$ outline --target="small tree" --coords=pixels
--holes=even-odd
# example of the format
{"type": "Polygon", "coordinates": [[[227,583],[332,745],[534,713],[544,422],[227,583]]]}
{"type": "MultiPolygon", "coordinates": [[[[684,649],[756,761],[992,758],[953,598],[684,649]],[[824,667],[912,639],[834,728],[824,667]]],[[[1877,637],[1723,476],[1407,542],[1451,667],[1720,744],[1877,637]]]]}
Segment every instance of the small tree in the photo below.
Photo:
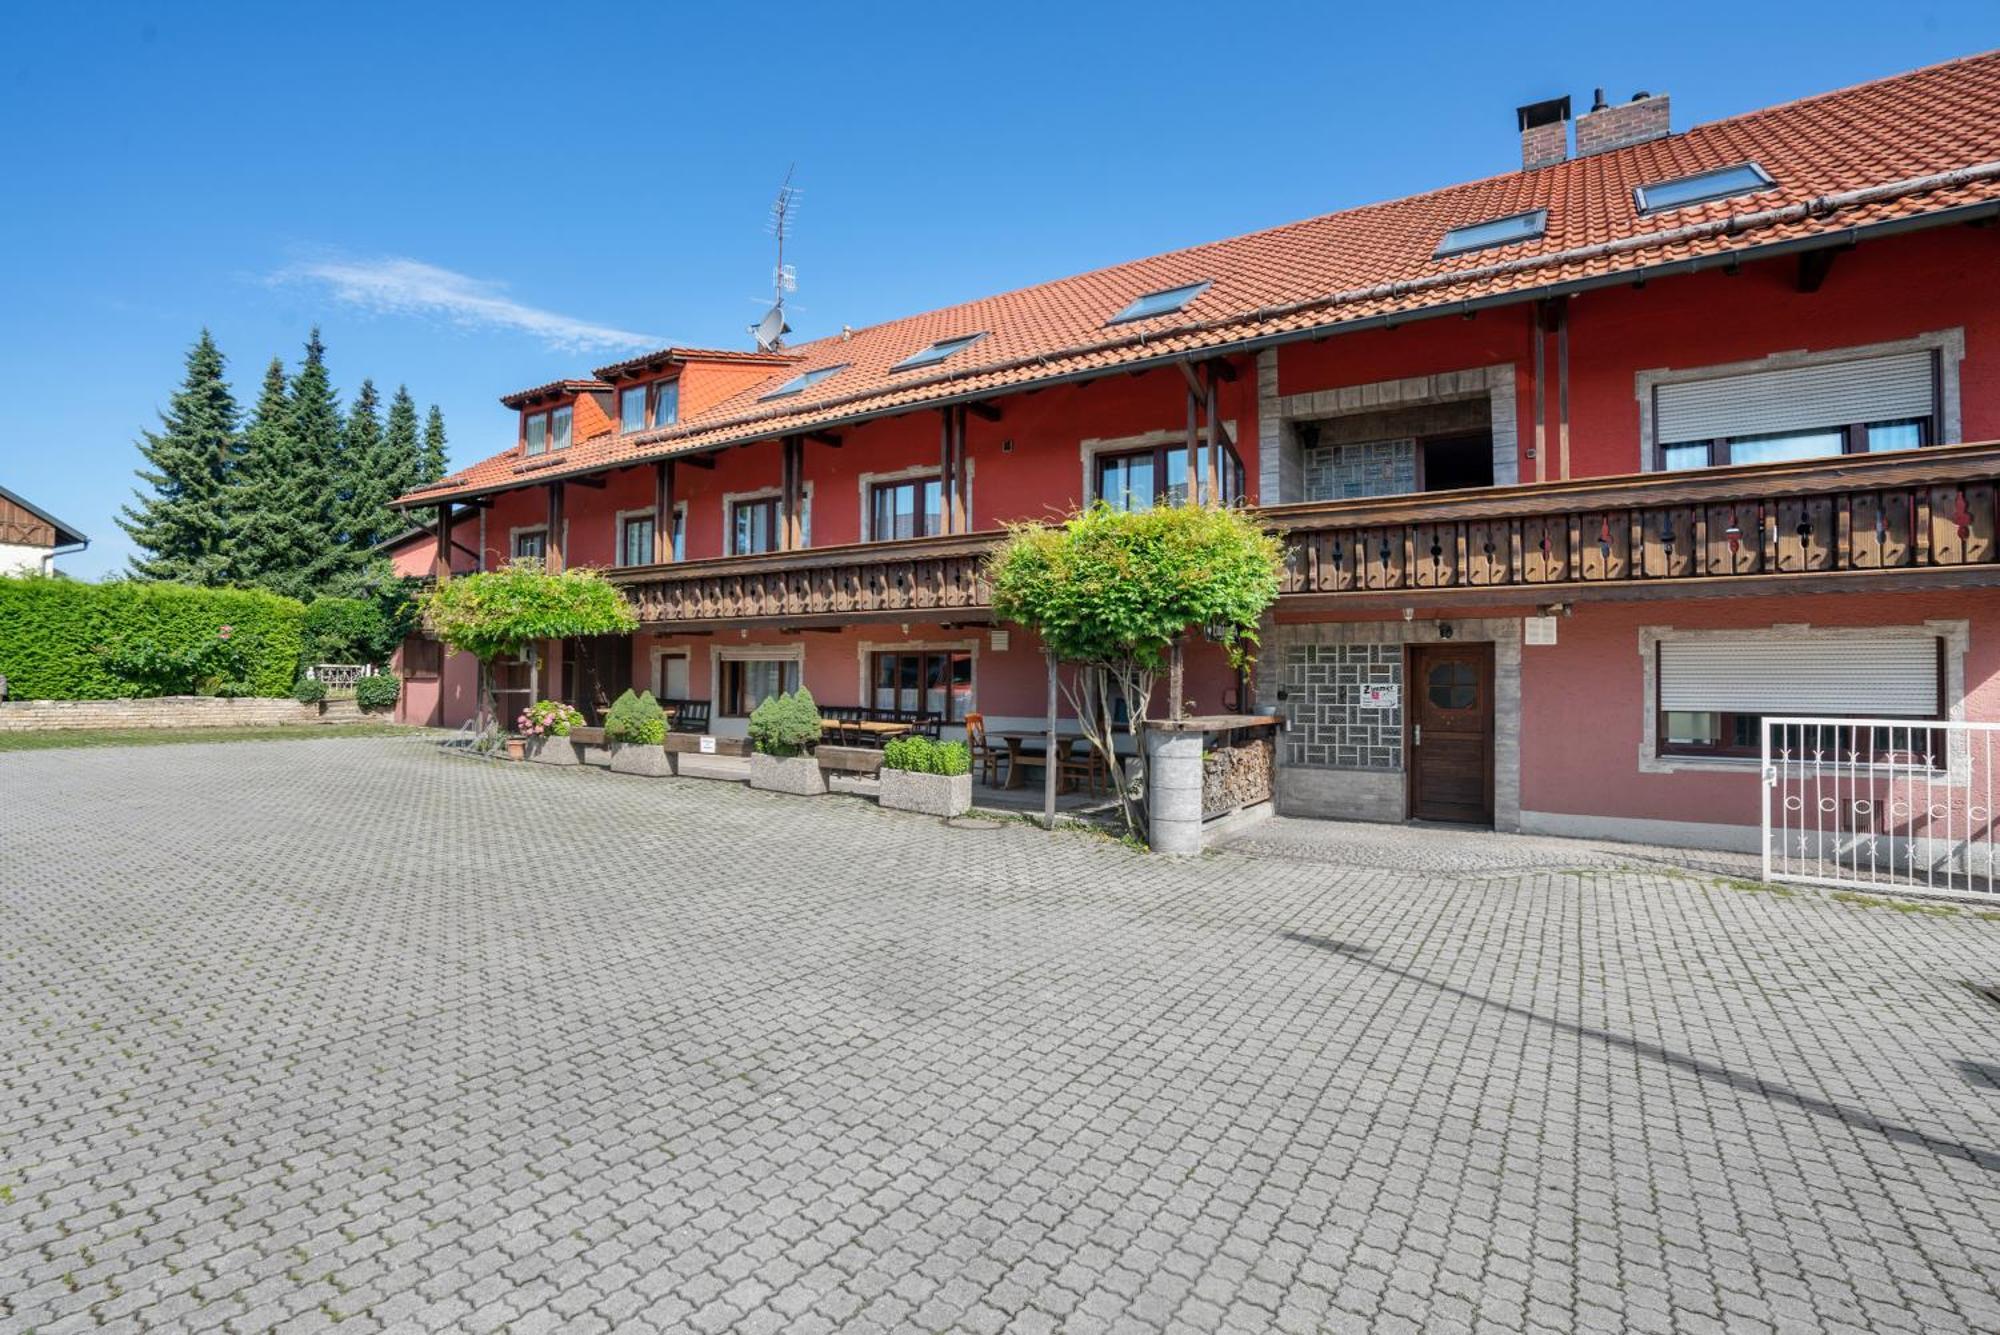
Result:
{"type": "Polygon", "coordinates": [[[622,593],[593,569],[578,568],[551,575],[538,561],[522,560],[495,571],[457,576],[442,581],[423,599],[423,617],[432,634],[452,649],[473,654],[481,666],[482,725],[494,716],[491,663],[541,640],[629,632],[637,628],[637,617],[622,593]]]}
{"type": "Polygon", "coordinates": [[[1145,717],[1159,671],[1166,667],[1173,645],[1191,628],[1199,628],[1220,643],[1239,669],[1248,660],[1262,615],[1278,595],[1282,545],[1239,509],[1178,505],[1135,512],[1117,511],[1101,503],[1059,525],[1034,523],[1016,526],[987,568],[996,614],[1034,631],[1057,660],[1077,669],[1062,687],[1086,739],[1102,754],[1130,833],[1144,833],[1144,761],[1141,753],[1128,769],[1116,752],[1114,721],[1120,703],[1134,726],[1145,717]]]}

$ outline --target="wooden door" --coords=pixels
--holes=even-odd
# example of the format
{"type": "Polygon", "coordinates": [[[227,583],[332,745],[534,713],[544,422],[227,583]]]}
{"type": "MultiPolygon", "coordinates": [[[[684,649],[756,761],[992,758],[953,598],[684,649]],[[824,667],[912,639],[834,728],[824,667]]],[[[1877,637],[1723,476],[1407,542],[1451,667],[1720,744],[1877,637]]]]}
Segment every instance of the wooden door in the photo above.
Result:
{"type": "Polygon", "coordinates": [[[1410,647],[1405,712],[1408,765],[1408,807],[1411,818],[1464,823],[1491,824],[1493,817],[1493,646],[1489,643],[1460,644],[1447,642],[1410,647]]]}

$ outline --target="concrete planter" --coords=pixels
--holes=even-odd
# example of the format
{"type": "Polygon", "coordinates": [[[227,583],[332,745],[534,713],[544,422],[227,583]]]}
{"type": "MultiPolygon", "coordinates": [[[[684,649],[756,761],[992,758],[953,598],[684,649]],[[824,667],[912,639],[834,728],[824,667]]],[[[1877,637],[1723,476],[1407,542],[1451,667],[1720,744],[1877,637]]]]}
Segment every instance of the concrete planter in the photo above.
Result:
{"type": "Polygon", "coordinates": [[[1198,855],[1202,846],[1202,764],[1203,734],[1194,731],[1178,732],[1149,728],[1144,735],[1147,757],[1146,771],[1149,842],[1155,852],[1179,855],[1198,855]]]}
{"type": "Polygon", "coordinates": [[[647,744],[624,742],[613,742],[606,745],[609,757],[609,770],[614,773],[654,777],[670,777],[676,773],[672,756],[659,744],[647,744]]]}
{"type": "Polygon", "coordinates": [[[561,766],[577,766],[580,762],[576,747],[565,735],[526,739],[525,751],[527,759],[538,763],[561,766]]]}
{"type": "Polygon", "coordinates": [[[806,796],[827,794],[829,790],[827,779],[813,756],[779,757],[758,753],[750,757],[750,786],[757,789],[806,796]]]}
{"type": "Polygon", "coordinates": [[[970,773],[950,776],[884,768],[879,771],[879,804],[886,808],[949,818],[965,814],[972,807],[972,778],[970,773]]]}

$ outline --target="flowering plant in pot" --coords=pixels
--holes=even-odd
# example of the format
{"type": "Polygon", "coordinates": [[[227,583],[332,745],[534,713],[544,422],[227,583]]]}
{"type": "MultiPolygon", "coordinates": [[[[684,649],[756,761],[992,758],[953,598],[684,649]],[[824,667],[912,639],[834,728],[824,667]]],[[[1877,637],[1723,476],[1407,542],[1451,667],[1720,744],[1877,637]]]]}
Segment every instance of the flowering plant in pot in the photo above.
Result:
{"type": "Polygon", "coordinates": [[[750,785],[754,788],[804,795],[819,795],[829,792],[826,778],[812,752],[819,742],[821,728],[817,705],[809,691],[802,687],[796,692],[767,698],[755,708],[749,718],[748,731],[754,747],[750,769],[750,785]]]}
{"type": "Polygon", "coordinates": [[[610,754],[610,768],[613,772],[663,778],[674,773],[673,762],[663,745],[667,730],[666,714],[649,690],[638,694],[627,689],[605,714],[604,739],[610,754]]]}
{"type": "Polygon", "coordinates": [[[969,750],[963,742],[935,742],[921,736],[892,740],[884,745],[878,803],[887,808],[947,817],[965,814],[972,806],[972,785],[969,750]]]}
{"type": "Polygon", "coordinates": [[[515,732],[522,741],[526,758],[548,764],[573,765],[580,763],[575,748],[568,740],[570,729],[583,724],[583,716],[577,709],[561,701],[537,700],[517,717],[515,732]]]}

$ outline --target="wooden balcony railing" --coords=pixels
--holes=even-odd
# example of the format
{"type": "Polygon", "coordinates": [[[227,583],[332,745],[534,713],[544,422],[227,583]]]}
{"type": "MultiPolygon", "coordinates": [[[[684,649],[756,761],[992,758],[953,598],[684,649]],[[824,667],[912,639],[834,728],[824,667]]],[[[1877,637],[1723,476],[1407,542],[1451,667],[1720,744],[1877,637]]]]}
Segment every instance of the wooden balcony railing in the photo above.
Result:
{"type": "MultiPolygon", "coordinates": [[[[1934,587],[2000,583],[2000,547],[1996,541],[1996,482],[2000,482],[2000,443],[1833,459],[1267,508],[1261,512],[1288,545],[1280,606],[1377,606],[1411,602],[1524,603],[1599,598],[1651,598],[1867,586],[1934,587]]],[[[612,572],[648,624],[716,628],[740,624],[823,625],[892,619],[980,620],[990,605],[982,563],[1003,535],[989,532],[627,568],[612,572]]]]}
{"type": "Polygon", "coordinates": [[[882,543],[871,543],[620,569],[610,573],[636,605],[642,622],[721,626],[750,621],[805,625],[913,617],[946,621],[961,613],[983,620],[990,599],[982,565],[1002,534],[988,532],[882,543]]]}
{"type": "Polygon", "coordinates": [[[1562,601],[1577,597],[1636,598],[1761,591],[1765,585],[1852,587],[1864,576],[1925,576],[1890,582],[1937,587],[2000,581],[1996,557],[1996,479],[2000,479],[2000,444],[1982,444],[1873,455],[1403,497],[1279,506],[1262,512],[1288,542],[1282,591],[1288,602],[1379,603],[1444,594],[1470,601],[1562,601]]]}

